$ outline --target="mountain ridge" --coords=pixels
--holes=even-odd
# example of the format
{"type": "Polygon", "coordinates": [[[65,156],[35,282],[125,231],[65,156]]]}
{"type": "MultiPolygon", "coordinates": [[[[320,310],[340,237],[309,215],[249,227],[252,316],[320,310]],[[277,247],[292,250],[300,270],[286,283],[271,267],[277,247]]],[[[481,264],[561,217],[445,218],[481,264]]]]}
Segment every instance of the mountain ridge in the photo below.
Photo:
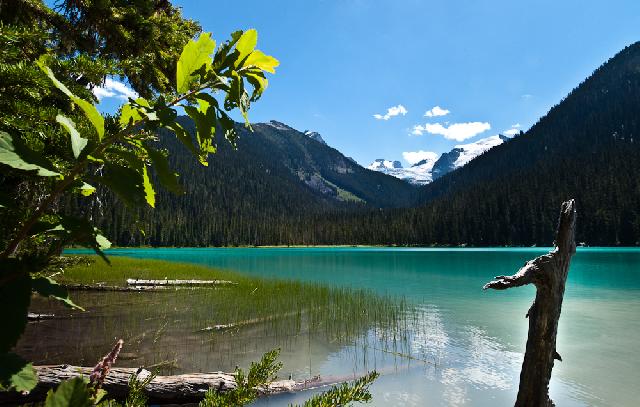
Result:
{"type": "Polygon", "coordinates": [[[417,188],[397,178],[364,168],[334,149],[284,124],[255,124],[253,134],[240,125],[237,151],[218,137],[218,153],[211,157],[208,169],[194,164],[193,156],[180,152],[174,134],[160,132],[161,147],[170,150],[169,162],[180,174],[187,193],[178,197],[159,191],[155,210],[140,209],[132,211],[108,204],[110,197],[98,190],[99,204],[81,208],[98,221],[105,233],[118,245],[190,246],[363,244],[378,245],[459,245],[482,246],[511,245],[551,245],[560,203],[570,198],[576,198],[578,213],[577,240],[590,245],[640,245],[640,146],[638,138],[640,131],[640,42],[627,47],[596,70],[527,131],[484,152],[461,167],[417,188]],[[129,227],[139,217],[146,236],[129,227]]]}
{"type": "Polygon", "coordinates": [[[500,134],[483,138],[470,143],[457,145],[451,150],[433,158],[425,158],[407,168],[403,167],[400,161],[394,161],[382,159],[376,159],[367,168],[372,170],[381,172],[401,179],[415,185],[426,185],[448,173],[464,166],[470,161],[510,138],[500,134]]]}

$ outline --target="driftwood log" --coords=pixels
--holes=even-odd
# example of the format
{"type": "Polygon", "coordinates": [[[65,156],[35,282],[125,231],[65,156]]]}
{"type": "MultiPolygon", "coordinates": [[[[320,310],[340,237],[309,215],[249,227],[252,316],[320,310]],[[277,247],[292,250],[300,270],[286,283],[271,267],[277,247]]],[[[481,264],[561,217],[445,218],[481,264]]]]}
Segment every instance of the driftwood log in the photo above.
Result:
{"type": "Polygon", "coordinates": [[[162,280],[130,279],[127,279],[127,285],[132,286],[138,287],[149,286],[153,287],[174,286],[205,286],[228,285],[233,285],[237,283],[231,281],[225,280],[170,280],[166,279],[162,280]]]}
{"type": "Polygon", "coordinates": [[[159,291],[165,289],[169,287],[142,286],[117,286],[97,284],[96,285],[86,284],[65,284],[64,286],[67,290],[76,291],[133,291],[137,292],[144,291],[159,291]]]}
{"type": "MultiPolygon", "coordinates": [[[[198,373],[154,377],[145,388],[145,392],[151,404],[172,404],[195,403],[203,399],[204,395],[210,387],[224,392],[235,388],[235,378],[233,374],[220,372],[198,373]]],[[[80,376],[88,377],[93,368],[64,365],[35,366],[39,380],[37,387],[26,396],[16,392],[0,392],[0,405],[12,405],[43,400],[48,390],[57,387],[61,381],[80,376]]],[[[258,389],[261,396],[300,391],[333,385],[354,379],[353,377],[331,378],[324,379],[317,376],[310,380],[301,381],[283,380],[275,381],[265,388],[258,389]]],[[[142,380],[149,374],[148,370],[132,368],[112,368],[106,377],[103,387],[108,393],[109,397],[121,400],[125,399],[128,392],[128,383],[132,375],[136,375],[142,380]]]]}
{"type": "Polygon", "coordinates": [[[525,354],[520,376],[519,389],[515,407],[540,407],[555,406],[549,396],[549,384],[555,359],[562,360],[556,349],[556,341],[558,325],[568,272],[571,258],[576,249],[575,240],[576,212],[574,199],[562,204],[553,251],[527,262],[517,273],[511,276],[497,276],[483,288],[501,290],[531,284],[536,285],[536,297],[526,316],[530,320],[525,354]]]}

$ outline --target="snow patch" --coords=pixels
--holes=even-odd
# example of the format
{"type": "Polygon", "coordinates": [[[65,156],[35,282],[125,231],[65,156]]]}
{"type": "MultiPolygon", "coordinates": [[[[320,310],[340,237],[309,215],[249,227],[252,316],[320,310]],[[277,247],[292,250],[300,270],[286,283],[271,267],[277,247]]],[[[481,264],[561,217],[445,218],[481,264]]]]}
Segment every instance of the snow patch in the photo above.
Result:
{"type": "Polygon", "coordinates": [[[472,143],[456,145],[455,148],[461,150],[458,157],[453,164],[454,168],[459,168],[467,164],[468,162],[492,148],[503,143],[505,136],[496,135],[495,136],[487,137],[472,143]]]}

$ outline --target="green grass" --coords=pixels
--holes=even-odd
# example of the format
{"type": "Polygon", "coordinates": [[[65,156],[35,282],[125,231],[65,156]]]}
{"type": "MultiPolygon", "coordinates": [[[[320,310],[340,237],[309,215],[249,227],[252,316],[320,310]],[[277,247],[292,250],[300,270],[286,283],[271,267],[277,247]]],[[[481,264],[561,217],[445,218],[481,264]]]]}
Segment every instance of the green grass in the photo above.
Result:
{"type": "Polygon", "coordinates": [[[171,312],[163,309],[179,303],[188,308],[188,316],[193,330],[215,325],[243,323],[251,320],[250,325],[266,325],[272,334],[293,335],[303,331],[321,334],[333,342],[349,341],[371,329],[394,339],[405,336],[404,325],[410,307],[404,299],[378,295],[366,290],[331,287],[318,284],[276,279],[264,279],[244,276],[234,272],[189,264],[155,260],[111,257],[111,266],[92,256],[81,258],[80,263],[68,269],[57,279],[62,283],[125,285],[127,278],[154,279],[218,279],[234,281],[238,284],[213,289],[204,288],[169,290],[171,293],[157,293],[171,298],[168,304],[160,303],[155,307],[157,312],[171,312]]]}
{"type": "Polygon", "coordinates": [[[102,283],[109,285],[125,286],[127,278],[152,279],[220,279],[237,281],[244,280],[243,276],[232,272],[191,264],[145,259],[139,259],[113,256],[109,257],[110,265],[95,256],[71,256],[78,259],[78,264],[68,268],[56,279],[62,283],[93,284],[102,283]]]}
{"type": "MultiPolygon", "coordinates": [[[[55,300],[33,297],[32,312],[51,313],[62,316],[46,322],[49,330],[40,332],[41,325],[35,325],[23,338],[19,347],[23,354],[40,364],[64,363],[91,366],[112,346],[115,339],[122,338],[125,342],[125,354],[118,362],[120,366],[159,366],[160,372],[168,374],[215,370],[232,371],[236,365],[247,366],[267,351],[277,348],[284,350],[281,356],[294,372],[304,366],[312,377],[312,361],[319,353],[326,354],[344,349],[355,355],[364,355],[367,348],[378,348],[407,354],[412,325],[419,312],[402,298],[379,295],[367,290],[333,287],[312,283],[251,277],[230,271],[183,263],[112,256],[110,266],[95,256],[65,257],[77,262],[55,277],[60,283],[126,285],[126,278],[157,279],[214,279],[231,280],[238,284],[211,288],[183,288],[146,292],[114,291],[71,291],[71,298],[87,310],[82,312],[66,309],[55,300]],[[208,326],[237,324],[229,329],[201,330],[208,326]]],[[[354,369],[366,362],[363,357],[353,356],[354,369]]]]}

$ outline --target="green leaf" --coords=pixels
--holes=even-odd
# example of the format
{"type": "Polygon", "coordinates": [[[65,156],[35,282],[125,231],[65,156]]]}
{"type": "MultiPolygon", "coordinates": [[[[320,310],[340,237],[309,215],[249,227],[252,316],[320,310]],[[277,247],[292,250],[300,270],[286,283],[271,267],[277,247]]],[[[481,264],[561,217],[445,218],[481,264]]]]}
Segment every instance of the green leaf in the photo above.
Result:
{"type": "Polygon", "coordinates": [[[200,105],[198,109],[192,106],[184,106],[185,111],[193,120],[196,126],[196,138],[199,144],[200,150],[200,154],[204,154],[205,158],[210,153],[215,153],[216,149],[213,143],[213,135],[215,131],[216,118],[215,113],[215,108],[211,107],[206,100],[200,100],[200,105]]]}
{"type": "Polygon", "coordinates": [[[244,62],[243,66],[247,67],[250,66],[254,66],[262,70],[275,74],[275,67],[279,66],[279,61],[275,58],[271,56],[265,55],[262,51],[258,50],[254,50],[247,58],[244,62]]]}
{"type": "Polygon", "coordinates": [[[143,186],[143,181],[141,173],[132,168],[110,163],[105,163],[105,170],[103,175],[95,180],[105,185],[110,189],[117,194],[120,199],[127,205],[131,207],[141,205],[145,199],[145,194],[143,186]]]}
{"type": "Polygon", "coordinates": [[[208,164],[205,156],[203,160],[203,158],[198,150],[194,144],[192,135],[186,130],[177,122],[173,122],[165,126],[174,132],[176,136],[187,149],[191,151],[194,156],[198,157],[199,161],[202,165],[207,166],[208,164]]]}
{"type": "MultiPolygon", "coordinates": [[[[142,116],[139,110],[133,103],[128,103],[122,106],[120,116],[119,123],[123,128],[131,124],[142,120],[142,116]]],[[[149,106],[149,103],[143,98],[139,98],[136,100],[136,104],[149,106]]]]}
{"type": "Polygon", "coordinates": [[[210,65],[211,61],[211,55],[214,51],[216,43],[211,37],[211,33],[202,33],[197,40],[192,40],[184,47],[177,64],[176,78],[177,82],[177,89],[178,93],[184,93],[188,91],[193,80],[192,74],[204,65],[210,65]]]}
{"type": "Polygon", "coordinates": [[[145,147],[150,158],[159,181],[166,189],[176,194],[184,193],[182,186],[178,183],[178,174],[172,171],[169,165],[166,154],[146,145],[145,147]]]}
{"type": "Polygon", "coordinates": [[[83,182],[83,184],[80,188],[80,193],[84,196],[89,196],[95,192],[96,190],[96,188],[91,185],[86,183],[87,182],[83,182]]]}
{"type": "Polygon", "coordinates": [[[0,390],[14,390],[18,392],[29,392],[37,385],[38,379],[37,374],[32,364],[23,359],[17,355],[12,353],[6,353],[4,354],[0,354],[0,390]]]}
{"type": "Polygon", "coordinates": [[[250,29],[245,31],[239,39],[236,44],[236,49],[239,53],[238,57],[235,63],[236,67],[243,65],[243,61],[250,53],[254,51],[255,47],[257,44],[258,35],[256,29],[250,29]]]}
{"type": "Polygon", "coordinates": [[[103,389],[98,389],[96,392],[95,396],[93,401],[94,405],[98,405],[111,406],[111,404],[107,402],[107,403],[100,404],[100,403],[104,398],[107,394],[107,392],[103,389]]]}
{"type": "Polygon", "coordinates": [[[100,234],[99,230],[92,225],[87,219],[68,216],[60,216],[60,223],[54,223],[43,221],[37,223],[32,227],[31,234],[36,234],[45,233],[59,238],[62,244],[69,244],[71,243],[91,248],[108,263],[109,262],[102,250],[110,247],[110,242],[100,234]]]}
{"type": "Polygon", "coordinates": [[[245,76],[250,84],[252,85],[254,89],[251,97],[251,101],[255,101],[259,99],[264,91],[265,91],[268,85],[268,81],[262,72],[256,72],[258,73],[250,72],[246,72],[245,76]]]}
{"type": "Polygon", "coordinates": [[[84,309],[76,304],[70,299],[68,291],[51,278],[42,276],[43,277],[32,277],[32,290],[44,297],[51,297],[63,303],[68,307],[84,311],[84,309]]]}
{"type": "Polygon", "coordinates": [[[45,60],[42,56],[37,62],[38,65],[45,73],[48,76],[55,86],[71,99],[73,103],[80,107],[83,111],[96,130],[99,140],[103,139],[104,133],[104,119],[93,104],[82,99],[73,94],[64,84],[57,79],[50,68],[45,65],[45,60]]]}
{"type": "Polygon", "coordinates": [[[71,139],[72,150],[75,158],[77,159],[82,151],[86,147],[88,140],[81,137],[80,134],[75,127],[75,123],[70,119],[63,115],[59,114],[56,117],[56,121],[64,127],[70,135],[71,139]]]}
{"type": "Polygon", "coordinates": [[[0,330],[0,354],[8,352],[16,343],[23,332],[27,322],[27,314],[31,296],[31,286],[27,268],[25,264],[16,259],[5,259],[0,262],[0,269],[3,277],[0,283],[0,310],[2,310],[2,327],[0,330]]]}
{"type": "Polygon", "coordinates": [[[101,140],[104,136],[105,129],[104,128],[104,119],[97,109],[93,104],[86,101],[78,97],[73,97],[72,101],[77,105],[84,111],[85,115],[93,125],[96,130],[98,135],[98,139],[101,140]]]}
{"type": "Polygon", "coordinates": [[[62,82],[57,79],[50,68],[46,64],[46,57],[43,55],[36,63],[39,67],[50,79],[57,88],[70,98],[76,97],[62,82]]]}
{"type": "Polygon", "coordinates": [[[218,49],[214,57],[213,64],[212,68],[218,72],[221,71],[225,68],[233,65],[233,64],[237,58],[238,53],[234,51],[230,52],[235,45],[241,37],[243,33],[240,29],[231,34],[231,39],[222,43],[218,49]]]}
{"type": "Polygon", "coordinates": [[[55,391],[50,390],[45,401],[45,407],[88,407],[93,406],[89,389],[85,380],[79,377],[76,377],[62,382],[55,391]]]}
{"type": "Polygon", "coordinates": [[[145,195],[145,200],[151,207],[155,207],[155,192],[152,184],[149,177],[146,165],[143,168],[143,184],[145,195]]]}
{"type": "Polygon", "coordinates": [[[225,110],[231,110],[235,107],[238,107],[245,121],[245,125],[250,128],[249,117],[248,119],[249,99],[244,89],[244,82],[243,80],[236,71],[232,71],[231,74],[232,79],[229,92],[225,100],[225,110]]]}
{"type": "Polygon", "coordinates": [[[236,129],[236,124],[224,111],[219,111],[220,115],[219,122],[225,131],[225,137],[234,147],[238,136],[236,129]]]}
{"type": "Polygon", "coordinates": [[[15,169],[26,171],[36,171],[38,176],[61,176],[58,172],[53,171],[45,167],[50,167],[50,164],[46,163],[46,159],[35,152],[29,149],[17,140],[15,140],[6,132],[0,131],[0,163],[7,165],[15,169]]]}
{"type": "Polygon", "coordinates": [[[95,239],[99,249],[104,250],[109,249],[111,246],[111,242],[104,236],[100,234],[96,234],[95,239]]]}

